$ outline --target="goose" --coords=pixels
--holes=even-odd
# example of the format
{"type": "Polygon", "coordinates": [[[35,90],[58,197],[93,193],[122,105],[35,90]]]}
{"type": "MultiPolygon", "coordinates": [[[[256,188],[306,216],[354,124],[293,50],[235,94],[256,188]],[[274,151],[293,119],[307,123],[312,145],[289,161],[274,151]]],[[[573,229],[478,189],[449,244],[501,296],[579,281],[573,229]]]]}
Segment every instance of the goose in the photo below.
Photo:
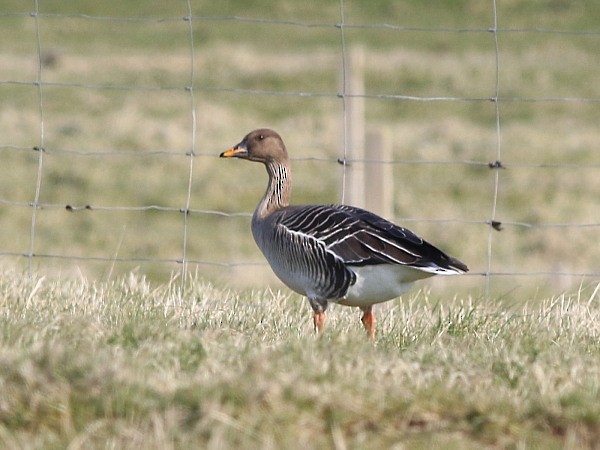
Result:
{"type": "Polygon", "coordinates": [[[266,191],[252,215],[251,229],[254,239],[276,276],[290,289],[306,297],[312,309],[314,330],[319,334],[325,326],[325,313],[330,302],[360,308],[362,312],[361,321],[369,337],[375,339],[375,319],[373,305],[393,299],[408,291],[416,281],[439,274],[445,275],[466,273],[468,269],[464,263],[448,255],[412,232],[364,209],[342,204],[316,205],[290,205],[292,186],[292,174],[286,146],[278,133],[267,128],[251,131],[235,146],[219,155],[224,158],[238,158],[263,163],[269,176],[266,191]]]}

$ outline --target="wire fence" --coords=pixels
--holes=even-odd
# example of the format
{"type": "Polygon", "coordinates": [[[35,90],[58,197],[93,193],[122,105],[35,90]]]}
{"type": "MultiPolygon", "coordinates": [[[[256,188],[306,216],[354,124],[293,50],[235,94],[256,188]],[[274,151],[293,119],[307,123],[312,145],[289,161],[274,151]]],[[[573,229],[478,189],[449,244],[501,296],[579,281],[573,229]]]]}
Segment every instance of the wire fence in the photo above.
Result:
{"type": "MultiPolygon", "coordinates": [[[[204,269],[255,271],[267,268],[260,256],[245,251],[246,244],[238,241],[251,240],[249,230],[229,246],[227,236],[247,227],[252,209],[233,210],[229,207],[204,208],[197,186],[203,179],[212,180],[213,161],[222,145],[232,144],[230,135],[217,140],[219,126],[206,122],[206,100],[218,105],[218,96],[227,96],[249,108],[263,99],[286,99],[333,103],[338,112],[339,152],[294,153],[293,163],[328,172],[335,166],[340,200],[346,199],[348,165],[382,164],[413,173],[431,165],[437,171],[422,176],[431,177],[443,170],[464,178],[475,170],[490,174],[475,187],[486,195],[469,215],[460,215],[461,197],[438,201],[457,203],[450,217],[428,213],[391,218],[429,226],[449,225],[460,241],[453,248],[477,247],[476,261],[471,280],[489,293],[491,280],[528,277],[534,280],[564,278],[576,283],[600,278],[598,245],[600,241],[599,184],[600,157],[597,151],[598,137],[594,124],[577,130],[578,118],[587,115],[591,124],[600,119],[600,94],[585,84],[600,73],[598,56],[585,63],[590,77],[572,76],[566,96],[556,89],[549,95],[526,95],[504,82],[505,54],[511,46],[503,40],[515,36],[548,36],[555,40],[584,39],[586,47],[597,48],[600,30],[534,27],[503,27],[496,0],[489,1],[490,24],[473,27],[408,26],[391,23],[363,23],[347,20],[346,8],[353,2],[339,0],[336,20],[320,21],[247,17],[235,15],[203,15],[203,8],[187,0],[182,15],[150,16],[97,15],[77,12],[46,12],[42,1],[35,1],[31,11],[0,12],[0,20],[23,28],[23,35],[34,36],[35,73],[4,70],[0,76],[0,89],[11,95],[19,90],[35,91],[37,110],[26,131],[29,141],[6,132],[0,138],[0,150],[9,160],[4,178],[19,172],[17,163],[25,158],[31,173],[31,155],[35,155],[35,174],[19,179],[19,189],[12,180],[0,192],[0,204],[6,211],[0,217],[7,233],[0,254],[6,260],[25,261],[29,272],[61,264],[81,266],[97,262],[111,268],[121,263],[127,271],[132,264],[149,263],[161,266],[165,272],[179,272],[184,284],[191,269],[204,273],[204,269]],[[488,72],[489,95],[454,95],[450,88],[446,95],[417,95],[385,91],[376,86],[358,94],[348,89],[350,47],[364,34],[370,49],[377,46],[366,33],[393,31],[400,46],[403,33],[452,36],[470,35],[491,42],[492,70],[488,72]],[[294,82],[255,87],[234,79],[233,84],[204,82],[205,47],[212,41],[204,26],[256,26],[277,30],[278,36],[310,29],[338,35],[333,48],[337,61],[328,68],[330,78],[341,78],[338,88],[293,90],[294,82]],[[493,114],[474,121],[488,146],[485,154],[466,156],[442,153],[404,157],[395,150],[391,159],[353,158],[348,152],[349,102],[355,99],[394,105],[473,105],[477,108],[493,107],[493,114]],[[104,34],[111,31],[105,24],[127,31],[127,26],[148,27],[147,35],[158,25],[171,24],[181,31],[177,49],[187,49],[186,60],[176,72],[178,82],[145,81],[143,76],[126,83],[120,75],[106,81],[69,79],[52,74],[51,50],[56,44],[48,36],[64,38],[57,29],[67,23],[78,29],[95,23],[104,34]],[[70,140],[56,139],[56,101],[46,101],[58,91],[89,95],[100,93],[186,98],[185,114],[160,119],[162,123],[178,119],[184,138],[178,148],[152,148],[142,143],[129,151],[125,144],[116,149],[110,140],[68,147],[70,140]],[[90,159],[103,162],[122,159],[132,173],[155,159],[159,165],[177,164],[178,198],[172,202],[151,203],[146,199],[137,204],[129,197],[121,203],[117,194],[103,202],[75,203],[82,196],[61,196],[59,182],[48,182],[56,161],[73,166],[74,176],[87,178],[90,159]],[[549,109],[544,126],[574,109],[581,110],[566,128],[588,137],[571,145],[569,135],[563,136],[565,146],[575,150],[546,157],[542,151],[523,158],[524,150],[514,149],[516,137],[507,137],[504,124],[514,109],[536,104],[549,109]],[[114,253],[82,241],[73,252],[66,243],[73,237],[57,238],[56,245],[49,245],[72,216],[100,212],[107,218],[99,224],[88,225],[96,233],[114,235],[118,214],[139,215],[133,222],[142,243],[124,252],[125,231],[114,253]],[[559,215],[546,215],[524,202],[531,214],[512,214],[504,203],[503,190],[511,191],[507,203],[516,203],[512,190],[549,203],[536,208],[554,208],[555,204],[549,197],[567,193],[559,215]],[[153,218],[169,216],[176,225],[167,225],[152,232],[153,218]],[[51,225],[41,225],[41,212],[58,214],[51,225]],[[557,177],[553,171],[569,172],[557,188],[549,180],[557,177]],[[17,238],[10,233],[23,235],[23,211],[28,211],[27,238],[17,238]],[[515,237],[503,240],[501,230],[516,229],[515,237]],[[164,238],[169,249],[150,245],[164,238]],[[580,149],[596,144],[596,149],[584,154],[580,149]],[[226,236],[210,243],[219,230],[226,236]],[[555,105],[566,108],[566,113],[553,111],[555,105]],[[206,250],[191,249],[191,240],[206,250]],[[518,229],[537,233],[521,236],[518,229]],[[547,184],[553,193],[543,194],[547,184]],[[212,136],[210,148],[204,144],[212,136]]],[[[292,130],[282,113],[270,121],[292,130]]],[[[267,51],[264,41],[239,43],[267,51]]],[[[142,57],[142,66],[157,56],[155,50],[142,57]]],[[[237,131],[236,139],[248,131],[233,123],[230,128],[237,131]]],[[[2,47],[5,58],[20,51],[2,47]]],[[[160,186],[163,179],[154,172],[152,183],[160,186]]],[[[95,114],[77,110],[69,114],[95,114]]],[[[442,191],[454,187],[450,180],[442,191]]],[[[121,170],[114,176],[128,178],[121,170]]],[[[246,117],[241,123],[254,123],[246,117]]],[[[93,189],[102,190],[103,183],[93,189]]]]}

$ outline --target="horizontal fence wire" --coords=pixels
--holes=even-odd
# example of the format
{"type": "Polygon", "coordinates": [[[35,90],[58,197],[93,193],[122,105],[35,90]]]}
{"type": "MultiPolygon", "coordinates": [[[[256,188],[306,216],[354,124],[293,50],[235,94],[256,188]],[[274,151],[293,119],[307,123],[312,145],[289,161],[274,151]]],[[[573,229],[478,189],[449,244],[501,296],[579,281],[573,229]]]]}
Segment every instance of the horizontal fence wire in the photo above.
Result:
{"type": "MultiPolygon", "coordinates": [[[[127,158],[131,157],[144,158],[150,156],[161,156],[207,158],[217,159],[218,157],[212,152],[194,151],[193,156],[188,152],[164,149],[142,149],[130,151],[109,149],[101,151],[93,150],[82,150],[63,148],[47,147],[42,150],[47,153],[70,155],[81,157],[104,157],[127,158]]],[[[447,165],[492,167],[498,162],[457,159],[403,159],[399,158],[389,159],[347,158],[345,163],[393,165],[447,165]]],[[[510,163],[502,163],[502,168],[525,168],[583,170],[590,169],[594,170],[600,168],[600,162],[575,163],[563,162],[559,163],[541,162],[512,162],[510,163]]],[[[306,162],[341,163],[339,158],[310,156],[312,157],[290,157],[290,161],[306,162]]],[[[5,144],[0,146],[0,150],[39,151],[37,147],[28,147],[5,144]]],[[[10,201],[1,199],[0,201],[10,201]]]]}
{"type": "MultiPolygon", "coordinates": [[[[284,91],[215,87],[207,86],[195,86],[193,90],[217,93],[227,93],[257,96],[290,97],[320,97],[339,98],[343,96],[347,98],[359,98],[379,100],[398,100],[422,102],[491,102],[532,103],[600,103],[600,98],[555,97],[543,98],[513,97],[444,97],[440,96],[432,97],[415,96],[394,94],[358,94],[334,92],[318,92],[284,91]]],[[[190,87],[172,86],[151,86],[129,85],[94,84],[57,82],[46,82],[15,80],[0,80],[0,85],[37,86],[41,85],[51,88],[67,88],[146,92],[161,91],[190,91],[190,87]]]]}
{"type": "MultiPolygon", "coordinates": [[[[200,15],[161,17],[135,17],[113,16],[103,16],[75,13],[47,13],[35,11],[29,12],[0,12],[0,18],[9,17],[37,17],[67,19],[78,19],[94,21],[147,23],[158,23],[184,21],[206,22],[231,22],[252,23],[268,25],[289,26],[305,28],[340,28],[342,23],[309,22],[263,18],[236,16],[204,16],[200,15]]],[[[375,29],[431,33],[533,33],[557,35],[600,35],[600,30],[563,30],[554,28],[524,27],[515,28],[491,27],[466,28],[404,26],[396,24],[382,23],[350,23],[344,22],[343,27],[349,29],[375,29]]]]}
{"type": "MultiPolygon", "coordinates": [[[[496,204],[501,186],[499,175],[500,169],[525,169],[596,170],[600,168],[600,162],[502,162],[502,114],[499,104],[551,104],[555,103],[586,104],[600,104],[600,97],[532,97],[503,95],[503,88],[499,75],[501,63],[499,36],[513,34],[535,34],[561,36],[600,36],[600,29],[569,30],[532,27],[504,28],[498,26],[496,2],[490,1],[495,23],[490,27],[459,28],[405,26],[386,23],[348,23],[344,16],[344,1],[340,0],[340,20],[334,23],[271,19],[236,16],[207,16],[194,14],[192,2],[187,0],[187,15],[166,17],[137,17],[103,16],[74,13],[40,13],[38,0],[34,11],[9,13],[0,12],[0,19],[20,17],[34,19],[37,45],[37,73],[35,79],[0,79],[0,86],[30,87],[37,90],[39,103],[38,140],[35,146],[30,147],[0,142],[0,150],[38,153],[38,170],[33,201],[19,201],[9,198],[0,198],[0,205],[32,209],[29,250],[21,252],[0,249],[0,257],[28,258],[30,269],[35,258],[40,260],[140,263],[144,262],[180,265],[185,276],[181,278],[185,284],[188,265],[201,266],[205,265],[225,268],[266,266],[265,262],[216,261],[189,257],[187,253],[187,241],[190,235],[188,220],[189,215],[200,215],[247,219],[252,215],[251,211],[228,212],[191,207],[194,161],[198,158],[216,158],[216,154],[198,150],[197,110],[203,107],[195,98],[195,93],[231,94],[249,96],[316,98],[340,99],[343,116],[343,129],[347,127],[347,101],[354,98],[399,102],[439,102],[494,103],[496,122],[496,161],[457,159],[399,159],[377,160],[366,158],[353,158],[345,154],[346,145],[341,159],[329,157],[292,157],[291,161],[336,164],[376,164],[398,166],[440,165],[490,168],[495,171],[490,218],[475,220],[457,217],[447,218],[431,218],[395,217],[403,222],[436,223],[451,223],[489,227],[487,270],[472,271],[469,275],[489,279],[494,276],[509,277],[536,276],[594,278],[600,277],[600,272],[594,268],[586,271],[539,270],[507,271],[493,269],[494,233],[502,227],[511,227],[529,229],[600,229],[600,222],[541,222],[501,221],[497,216],[496,204]],[[322,91],[295,91],[212,86],[199,83],[195,75],[197,49],[194,45],[194,24],[207,22],[252,23],[276,27],[293,27],[337,30],[340,34],[341,77],[347,77],[345,30],[384,30],[398,32],[493,35],[495,44],[495,95],[487,97],[443,96],[421,96],[381,93],[355,93],[346,91],[344,81],[340,90],[322,91]],[[148,24],[185,21],[188,25],[189,79],[186,85],[151,85],[45,81],[43,75],[42,51],[44,44],[39,25],[40,20],[62,19],[103,22],[148,24]],[[140,92],[183,92],[189,95],[190,144],[188,150],[183,152],[166,148],[142,149],[131,151],[107,148],[103,150],[85,150],[46,146],[44,129],[47,115],[44,103],[44,92],[60,88],[86,90],[140,92]],[[185,205],[181,207],[159,205],[67,204],[41,201],[45,157],[55,154],[84,158],[145,158],[151,156],[188,159],[189,165],[185,205]],[[36,240],[44,238],[37,233],[37,213],[42,210],[62,210],[75,214],[87,214],[94,211],[109,212],[157,212],[182,216],[181,258],[75,255],[35,252],[36,240]]],[[[346,183],[342,182],[342,200],[346,183]]]]}
{"type": "MultiPolygon", "coordinates": [[[[94,205],[90,204],[82,205],[77,205],[40,202],[36,205],[38,209],[59,210],[65,210],[72,213],[90,211],[119,212],[142,212],[155,211],[171,213],[208,215],[213,216],[218,216],[231,218],[240,217],[251,218],[253,211],[241,212],[229,212],[217,210],[212,210],[189,208],[189,209],[156,205],[131,206],[105,205],[94,205]]],[[[569,223],[532,223],[508,221],[502,221],[502,226],[508,226],[528,228],[600,228],[600,222],[584,223],[577,222],[569,223]]],[[[457,218],[426,218],[394,217],[394,220],[405,222],[422,223],[453,223],[477,225],[490,225],[490,220],[472,220],[457,218]]],[[[10,206],[15,206],[27,208],[33,208],[34,204],[33,202],[16,201],[4,199],[0,199],[0,204],[10,206]]]]}

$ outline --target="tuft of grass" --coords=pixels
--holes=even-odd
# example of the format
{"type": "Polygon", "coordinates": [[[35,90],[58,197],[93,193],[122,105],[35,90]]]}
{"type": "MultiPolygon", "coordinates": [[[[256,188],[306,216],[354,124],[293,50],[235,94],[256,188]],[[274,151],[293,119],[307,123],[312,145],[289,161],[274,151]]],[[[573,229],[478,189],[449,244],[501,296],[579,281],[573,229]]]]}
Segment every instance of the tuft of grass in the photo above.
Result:
{"type": "Polygon", "coordinates": [[[327,326],[322,336],[312,334],[309,308],[299,296],[270,290],[236,291],[220,289],[194,276],[184,288],[178,278],[156,285],[135,272],[109,282],[93,282],[85,278],[49,278],[5,272],[0,277],[0,448],[92,448],[110,446],[121,448],[387,448],[395,446],[406,448],[594,448],[600,441],[600,338],[598,286],[589,286],[551,298],[445,299],[423,290],[378,307],[378,341],[374,346],[366,339],[355,309],[331,305],[327,326]]]}

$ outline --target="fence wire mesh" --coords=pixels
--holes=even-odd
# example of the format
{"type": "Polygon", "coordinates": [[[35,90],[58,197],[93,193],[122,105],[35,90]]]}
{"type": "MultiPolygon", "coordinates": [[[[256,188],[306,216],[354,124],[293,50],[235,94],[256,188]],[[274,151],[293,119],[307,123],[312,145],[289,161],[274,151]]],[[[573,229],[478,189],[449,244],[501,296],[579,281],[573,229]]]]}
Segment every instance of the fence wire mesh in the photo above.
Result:
{"type": "Polygon", "coordinates": [[[257,285],[270,279],[268,268],[252,244],[248,220],[267,179],[261,171],[217,160],[217,155],[254,127],[267,125],[282,133],[296,166],[296,203],[346,201],[348,167],[392,166],[394,219],[467,262],[472,270],[465,284],[488,292],[494,282],[506,290],[529,279],[531,285],[561,287],[600,279],[600,211],[600,158],[597,125],[600,118],[600,60],[597,55],[600,33],[581,18],[594,13],[566,5],[537,23],[534,10],[521,3],[522,13],[492,1],[454,13],[441,1],[432,15],[430,5],[403,7],[390,1],[386,11],[372,11],[353,0],[300,6],[288,1],[276,8],[226,8],[188,0],[179,4],[147,3],[145,7],[72,5],[62,7],[36,0],[28,9],[20,2],[0,13],[0,20],[11,37],[0,44],[1,151],[3,159],[0,199],[3,232],[0,254],[7,264],[24,265],[27,271],[81,272],[104,277],[136,269],[158,278],[195,271],[209,278],[257,285]],[[365,103],[364,127],[389,134],[392,150],[387,160],[349,154],[350,103],[357,98],[365,103]],[[357,47],[365,51],[364,90],[352,91],[351,52],[357,47]]]}

